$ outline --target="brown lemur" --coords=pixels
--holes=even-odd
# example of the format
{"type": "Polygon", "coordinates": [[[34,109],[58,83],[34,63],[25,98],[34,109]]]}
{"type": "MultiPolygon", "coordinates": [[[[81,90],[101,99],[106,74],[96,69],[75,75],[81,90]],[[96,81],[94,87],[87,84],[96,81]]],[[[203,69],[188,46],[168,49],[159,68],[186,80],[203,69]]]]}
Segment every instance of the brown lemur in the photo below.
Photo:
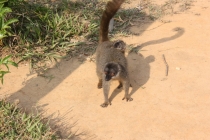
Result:
{"type": "Polygon", "coordinates": [[[100,24],[99,40],[99,44],[96,50],[96,69],[97,75],[99,79],[98,88],[103,88],[105,102],[104,100],[104,103],[100,105],[103,107],[107,107],[110,103],[108,97],[109,92],[110,88],[110,84],[112,80],[118,80],[120,84],[119,84],[118,88],[124,87],[125,93],[123,100],[125,99],[128,101],[132,101],[133,99],[128,95],[130,83],[127,66],[127,61],[124,54],[125,44],[122,40],[116,41],[109,41],[108,36],[108,29],[109,23],[112,18],[118,10],[123,2],[125,1],[123,0],[113,0],[108,2],[104,11],[102,17],[100,24]]]}

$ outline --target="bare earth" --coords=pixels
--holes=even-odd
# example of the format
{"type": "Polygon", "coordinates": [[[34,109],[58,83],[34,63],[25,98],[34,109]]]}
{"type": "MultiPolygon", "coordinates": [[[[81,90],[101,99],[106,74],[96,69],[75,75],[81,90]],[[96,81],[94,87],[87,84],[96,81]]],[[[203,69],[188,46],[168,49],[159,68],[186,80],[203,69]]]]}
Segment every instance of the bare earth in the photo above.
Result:
{"type": "Polygon", "coordinates": [[[52,123],[57,125],[55,127],[60,128],[62,136],[65,136],[67,132],[72,132],[79,136],[72,139],[117,140],[210,140],[210,88],[209,84],[210,74],[210,9],[210,0],[198,0],[193,3],[190,9],[184,12],[165,17],[163,20],[172,22],[164,23],[159,21],[142,23],[134,26],[129,29],[133,32],[139,33],[139,36],[134,36],[123,38],[127,44],[139,45],[139,53],[132,53],[127,56],[129,65],[129,70],[133,87],[130,91],[134,100],[131,102],[122,101],[124,91],[116,89],[118,82],[113,82],[110,92],[110,98],[112,105],[102,109],[100,105],[103,101],[103,94],[101,89],[97,89],[97,83],[98,81],[95,70],[95,63],[87,61],[82,63],[75,59],[61,61],[58,66],[49,70],[47,78],[40,77],[35,74],[29,75],[29,65],[20,65],[18,69],[11,67],[11,73],[6,75],[4,83],[0,90],[0,97],[7,95],[11,101],[19,99],[19,106],[25,108],[29,111],[35,108],[39,110],[43,111],[43,115],[52,119],[52,123]],[[163,53],[169,66],[168,76],[165,76],[165,65],[162,57],[163,53]],[[50,76],[54,77],[50,82],[50,76]]]}

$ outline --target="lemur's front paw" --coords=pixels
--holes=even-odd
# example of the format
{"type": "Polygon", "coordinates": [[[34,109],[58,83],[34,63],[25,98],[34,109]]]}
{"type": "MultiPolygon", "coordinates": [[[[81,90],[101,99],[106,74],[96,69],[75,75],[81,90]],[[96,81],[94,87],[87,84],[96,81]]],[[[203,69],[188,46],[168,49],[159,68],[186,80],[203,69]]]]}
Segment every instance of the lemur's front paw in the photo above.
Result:
{"type": "Polygon", "coordinates": [[[106,102],[100,105],[100,106],[104,108],[108,106],[108,105],[112,105],[111,104],[110,102],[106,102]]]}
{"type": "Polygon", "coordinates": [[[133,98],[132,98],[128,96],[129,97],[124,97],[122,100],[126,99],[127,103],[129,101],[133,101],[133,98]]]}

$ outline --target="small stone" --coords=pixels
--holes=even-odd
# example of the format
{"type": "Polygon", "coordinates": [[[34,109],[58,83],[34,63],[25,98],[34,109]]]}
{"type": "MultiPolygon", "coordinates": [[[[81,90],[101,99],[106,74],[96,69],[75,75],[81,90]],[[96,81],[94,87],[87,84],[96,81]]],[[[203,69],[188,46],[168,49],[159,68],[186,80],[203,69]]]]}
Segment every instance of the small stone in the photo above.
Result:
{"type": "Polygon", "coordinates": [[[181,70],[181,68],[180,67],[176,67],[176,70],[181,70]]]}

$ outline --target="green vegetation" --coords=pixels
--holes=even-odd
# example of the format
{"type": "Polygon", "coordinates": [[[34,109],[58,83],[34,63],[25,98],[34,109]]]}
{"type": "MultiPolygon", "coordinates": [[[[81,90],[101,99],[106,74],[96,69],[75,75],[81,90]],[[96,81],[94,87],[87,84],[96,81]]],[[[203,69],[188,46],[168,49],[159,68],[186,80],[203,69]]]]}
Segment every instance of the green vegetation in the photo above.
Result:
{"type": "Polygon", "coordinates": [[[50,128],[48,124],[49,123],[42,123],[39,115],[28,115],[19,109],[18,109],[16,105],[12,104],[9,103],[4,100],[0,100],[0,139],[19,139],[26,140],[33,139],[48,140],[52,140],[57,138],[56,136],[50,128]]]}
{"type": "MultiPolygon", "coordinates": [[[[92,55],[95,51],[98,39],[98,30],[100,18],[104,7],[105,7],[106,1],[102,0],[101,1],[95,0],[85,0],[78,2],[73,2],[70,0],[62,0],[51,2],[38,0],[35,2],[30,2],[22,0],[9,0],[6,5],[11,8],[13,12],[9,13],[6,19],[14,19],[7,23],[11,25],[11,29],[7,30],[11,37],[4,38],[1,45],[0,54],[10,53],[14,54],[13,57],[18,58],[19,62],[24,61],[30,62],[31,68],[35,70],[40,69],[47,69],[47,62],[55,61],[58,59],[70,56],[71,57],[77,56],[81,54],[92,55]],[[19,22],[15,22],[15,18],[17,18],[19,22]]],[[[115,28],[111,35],[115,34],[128,35],[133,34],[129,32],[129,27],[132,26],[136,19],[145,19],[156,20],[169,12],[166,11],[173,11],[173,6],[178,3],[182,3],[186,6],[189,5],[186,0],[184,4],[182,0],[169,0],[163,5],[159,6],[152,3],[151,0],[145,0],[134,8],[130,9],[121,9],[116,16],[115,28]]]]}
{"type": "MultiPolygon", "coordinates": [[[[2,45],[2,39],[12,34],[7,30],[11,28],[10,25],[11,24],[17,22],[18,20],[14,18],[6,19],[6,15],[7,17],[8,13],[10,13],[13,11],[8,7],[4,6],[5,2],[7,2],[7,0],[1,0],[0,3],[0,42],[2,45]]],[[[12,55],[9,55],[4,58],[0,59],[0,78],[2,85],[4,80],[4,75],[10,72],[9,70],[9,66],[7,65],[12,65],[16,67],[19,66],[16,63],[10,60],[11,56],[12,55]],[[2,65],[4,65],[5,66],[7,70],[2,70],[2,65]]]]}
{"type": "Polygon", "coordinates": [[[18,21],[18,20],[14,18],[10,19],[6,19],[5,17],[6,17],[8,13],[12,12],[12,10],[8,7],[4,6],[4,3],[8,1],[6,0],[1,0],[0,3],[0,40],[1,40],[6,37],[8,36],[6,35],[11,35],[11,34],[7,29],[12,27],[8,26],[13,23],[18,21]]]}
{"type": "MultiPolygon", "coordinates": [[[[106,3],[102,1],[92,0],[84,0],[81,2],[72,2],[69,0],[64,0],[56,2],[46,3],[42,1],[30,3],[23,0],[8,0],[8,6],[14,11],[7,18],[16,18],[20,21],[12,24],[12,27],[10,31],[13,35],[3,40],[3,48],[0,52],[5,53],[11,53],[15,55],[12,57],[19,58],[19,62],[24,61],[30,62],[31,68],[35,70],[46,69],[47,67],[47,62],[55,61],[60,58],[77,56],[81,54],[92,55],[95,51],[97,45],[98,37],[98,30],[100,18],[104,7],[106,3]]],[[[115,17],[122,20],[116,23],[117,30],[112,33],[119,33],[119,30],[123,30],[126,31],[126,27],[128,27],[131,20],[133,19],[125,19],[129,17],[125,15],[142,16],[142,12],[137,9],[133,10],[128,9],[128,10],[121,10],[117,16],[115,17]]]]}
{"type": "Polygon", "coordinates": [[[99,21],[99,17],[101,9],[99,8],[92,9],[92,7],[95,7],[96,2],[89,3],[87,0],[82,3],[76,2],[71,2],[66,0],[56,4],[48,5],[40,3],[30,3],[20,0],[10,0],[8,4],[13,11],[9,16],[18,18],[19,22],[13,23],[11,31],[13,36],[4,40],[3,39],[4,49],[8,52],[14,53],[14,57],[18,57],[20,61],[27,61],[31,62],[31,67],[34,69],[38,69],[46,66],[46,61],[53,61],[59,58],[62,58],[68,55],[71,56],[77,56],[78,54],[85,53],[92,54],[95,49],[90,46],[87,42],[91,42],[90,44],[95,44],[97,40],[98,29],[99,21]]]}
{"type": "MultiPolygon", "coordinates": [[[[60,58],[77,56],[81,54],[88,55],[92,55],[95,51],[98,40],[98,31],[99,23],[102,12],[107,0],[82,0],[79,2],[73,2],[70,0],[58,0],[54,2],[47,0],[38,0],[30,2],[22,0],[1,0],[0,4],[0,78],[2,85],[3,83],[4,75],[9,73],[9,66],[11,65],[17,67],[17,63],[24,61],[30,62],[31,69],[38,71],[39,70],[44,70],[49,67],[46,62],[53,62],[60,58]],[[12,59],[19,60],[16,64],[12,59]]],[[[41,140],[57,139],[57,137],[50,128],[48,124],[43,122],[39,115],[29,115],[17,108],[17,106],[9,103],[4,100],[0,100],[0,139],[43,139],[41,140]]],[[[145,0],[134,8],[130,9],[121,9],[115,17],[115,27],[116,27],[110,35],[113,36],[117,34],[125,36],[133,34],[129,32],[129,27],[142,20],[157,20],[168,14],[174,14],[174,6],[178,4],[181,8],[181,10],[185,10],[189,8],[191,0],[168,0],[162,5],[154,5],[151,0],[145,0]]],[[[132,45],[130,45],[130,50],[135,52],[132,45]]],[[[128,0],[126,2],[128,3],[132,0],[128,0]]]]}
{"type": "Polygon", "coordinates": [[[12,65],[16,67],[18,67],[17,63],[16,63],[12,61],[10,61],[11,56],[10,55],[8,56],[4,57],[6,58],[0,59],[0,78],[2,85],[4,80],[4,75],[8,73],[10,73],[9,68],[8,64],[9,65],[12,65]],[[2,70],[1,67],[3,64],[5,66],[7,70],[2,70]]]}
{"type": "MultiPolygon", "coordinates": [[[[17,105],[11,104],[10,103],[5,101],[6,100],[0,100],[0,139],[37,139],[50,140],[57,139],[57,137],[52,131],[47,123],[42,123],[39,115],[28,115],[24,112],[17,108],[17,105]]],[[[12,12],[12,10],[4,5],[4,4],[9,1],[5,0],[1,0],[0,3],[0,47],[3,47],[2,41],[3,41],[8,37],[12,35],[10,31],[7,29],[11,29],[10,25],[13,24],[19,20],[12,18],[7,14],[12,12]]],[[[0,78],[2,85],[4,81],[4,76],[10,72],[9,69],[9,65],[11,65],[17,67],[19,65],[11,60],[11,55],[9,55],[2,58],[0,58],[0,78]],[[3,69],[3,65],[4,66],[6,70],[3,69]]]]}
{"type": "MultiPolygon", "coordinates": [[[[102,12],[107,0],[85,0],[78,2],[73,2],[70,0],[62,0],[51,2],[47,0],[38,0],[30,2],[22,0],[0,0],[0,58],[4,57],[12,54],[12,58],[16,58],[18,62],[24,61],[28,61],[32,70],[44,70],[48,68],[48,62],[56,61],[61,58],[78,56],[79,54],[92,55],[95,51],[98,39],[98,31],[99,23],[102,12]]],[[[115,17],[115,29],[110,35],[112,36],[116,34],[126,36],[134,33],[129,33],[129,27],[142,20],[154,20],[159,19],[168,14],[174,14],[174,7],[180,7],[180,10],[184,10],[189,9],[192,0],[169,0],[161,5],[154,4],[151,0],[145,0],[130,9],[121,9],[115,17]]],[[[132,2],[129,0],[125,2],[127,3],[132,2]]]]}

